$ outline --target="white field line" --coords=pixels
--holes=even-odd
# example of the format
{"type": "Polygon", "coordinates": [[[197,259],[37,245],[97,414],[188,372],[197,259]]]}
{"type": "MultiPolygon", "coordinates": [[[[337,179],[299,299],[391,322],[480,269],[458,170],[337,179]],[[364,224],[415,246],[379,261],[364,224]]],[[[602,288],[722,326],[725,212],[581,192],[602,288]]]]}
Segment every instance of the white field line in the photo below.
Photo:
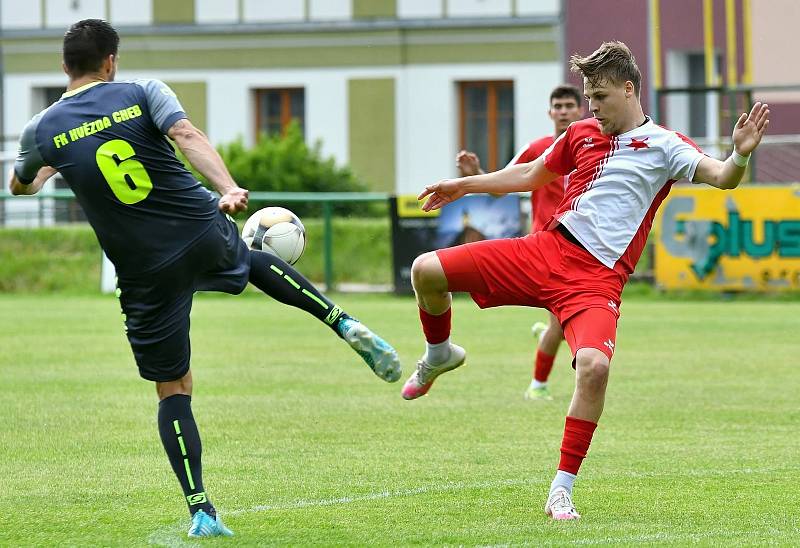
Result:
{"type": "MultiPolygon", "coordinates": [[[[492,489],[500,487],[543,484],[543,479],[529,479],[489,481],[476,483],[452,482],[403,490],[386,491],[324,499],[303,499],[280,503],[259,505],[248,508],[220,512],[222,516],[234,516],[260,512],[344,505],[368,501],[415,496],[430,493],[455,492],[476,489],[492,489]]],[[[711,478],[735,475],[770,474],[782,472],[797,471],[796,467],[782,468],[747,468],[732,470],[695,470],[652,472],[629,471],[622,474],[614,474],[609,477],[644,478],[673,477],[711,478]]],[[[696,540],[700,538],[734,533],[740,535],[749,532],[713,531],[700,533],[659,533],[651,535],[608,537],[601,539],[575,539],[570,544],[590,545],[617,542],[696,540]]],[[[199,546],[199,543],[187,541],[185,535],[188,524],[188,519],[156,530],[147,538],[150,545],[174,547],[199,546]]],[[[526,546],[516,543],[499,546],[526,546]]]]}
{"type": "MultiPolygon", "coordinates": [[[[405,490],[375,492],[366,494],[325,499],[300,500],[274,504],[258,505],[250,508],[221,512],[221,516],[231,516],[268,511],[330,506],[340,505],[391,498],[399,498],[431,493],[462,491],[473,489],[490,489],[499,487],[543,483],[541,480],[531,480],[503,480],[490,482],[472,483],[454,482],[440,485],[428,486],[405,490]]],[[[185,534],[188,524],[188,520],[160,528],[149,536],[148,543],[152,545],[173,547],[178,546],[199,546],[199,544],[186,540],[185,534]]]]}
{"type": "Polygon", "coordinates": [[[229,511],[223,515],[238,515],[256,512],[279,510],[286,510],[310,507],[320,507],[338,505],[392,498],[399,498],[420,495],[420,494],[459,491],[474,489],[490,489],[499,487],[521,485],[536,483],[544,483],[540,480],[505,480],[476,483],[453,482],[440,485],[425,486],[412,489],[392,491],[384,491],[373,493],[336,498],[311,500],[299,500],[290,502],[256,506],[251,508],[229,511]]]}
{"type": "MultiPolygon", "coordinates": [[[[691,532],[673,533],[661,532],[650,534],[614,536],[606,536],[601,538],[587,539],[574,539],[570,540],[562,539],[547,542],[537,541],[491,545],[481,545],[481,548],[512,548],[532,546],[561,546],[566,544],[580,546],[619,544],[628,544],[639,545],[647,543],[662,542],[674,543],[679,542],[696,542],[734,535],[748,537],[759,535],[763,542],[764,531],[751,530],[737,531],[722,529],[699,532],[691,532]]],[[[569,525],[568,521],[563,525],[569,525]]]]}

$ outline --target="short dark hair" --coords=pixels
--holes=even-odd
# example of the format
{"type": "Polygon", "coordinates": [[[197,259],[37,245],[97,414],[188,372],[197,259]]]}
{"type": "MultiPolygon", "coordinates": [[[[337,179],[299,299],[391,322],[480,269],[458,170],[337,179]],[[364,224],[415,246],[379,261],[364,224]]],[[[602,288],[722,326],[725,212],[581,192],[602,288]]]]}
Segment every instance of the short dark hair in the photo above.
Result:
{"type": "Polygon", "coordinates": [[[63,42],[63,61],[70,76],[77,77],[90,73],[99,71],[104,60],[110,55],[117,55],[119,43],[119,36],[113,27],[106,21],[99,19],[86,19],[74,23],[66,32],[63,42]]]}
{"type": "Polygon", "coordinates": [[[553,99],[574,98],[577,105],[581,105],[583,97],[582,92],[575,86],[567,84],[562,84],[553,89],[550,95],[550,103],[552,103],[553,99]]]}
{"type": "Polygon", "coordinates": [[[634,57],[627,45],[620,41],[609,41],[604,43],[588,57],[582,57],[576,54],[571,57],[570,62],[572,72],[581,72],[590,84],[595,86],[607,81],[616,85],[621,85],[628,81],[632,82],[636,95],[640,95],[641,83],[641,74],[634,57]]]}

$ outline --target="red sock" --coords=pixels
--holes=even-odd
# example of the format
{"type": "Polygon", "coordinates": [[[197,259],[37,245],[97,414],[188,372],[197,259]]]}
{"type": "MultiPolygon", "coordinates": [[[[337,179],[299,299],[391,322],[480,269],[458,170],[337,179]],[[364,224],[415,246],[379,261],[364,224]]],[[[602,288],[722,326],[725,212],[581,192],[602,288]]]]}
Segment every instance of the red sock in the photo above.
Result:
{"type": "Polygon", "coordinates": [[[557,469],[576,475],[587,452],[592,438],[593,433],[598,424],[570,416],[566,416],[564,436],[562,441],[560,462],[557,469]]]}
{"type": "Polygon", "coordinates": [[[426,341],[431,344],[437,344],[443,342],[449,338],[451,329],[451,308],[448,308],[445,312],[440,315],[433,315],[419,307],[419,314],[426,341]]]}
{"type": "Polygon", "coordinates": [[[534,379],[539,382],[543,383],[547,382],[548,378],[553,366],[555,355],[549,355],[537,349],[534,370],[534,379]]]}

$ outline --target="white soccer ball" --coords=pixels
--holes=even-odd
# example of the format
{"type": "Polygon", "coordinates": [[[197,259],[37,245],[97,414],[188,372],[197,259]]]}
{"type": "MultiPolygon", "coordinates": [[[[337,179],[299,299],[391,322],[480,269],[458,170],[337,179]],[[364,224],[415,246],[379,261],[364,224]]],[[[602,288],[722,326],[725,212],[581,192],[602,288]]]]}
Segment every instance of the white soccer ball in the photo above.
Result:
{"type": "Polygon", "coordinates": [[[272,253],[290,264],[297,262],[304,252],[306,239],[304,226],[298,217],[290,210],[280,207],[266,207],[255,212],[246,222],[242,232],[242,238],[251,249],[272,253]]]}

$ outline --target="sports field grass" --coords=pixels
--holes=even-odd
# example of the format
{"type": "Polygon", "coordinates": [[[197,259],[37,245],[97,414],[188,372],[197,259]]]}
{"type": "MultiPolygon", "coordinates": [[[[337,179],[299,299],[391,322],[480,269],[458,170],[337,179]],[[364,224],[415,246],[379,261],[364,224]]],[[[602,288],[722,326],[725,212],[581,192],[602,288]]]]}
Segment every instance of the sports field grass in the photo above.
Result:
{"type": "MultiPolygon", "coordinates": [[[[534,404],[521,400],[531,366],[530,324],[545,313],[519,308],[479,311],[466,299],[454,303],[454,339],[468,349],[468,366],[439,379],[428,397],[410,403],[399,398],[400,383],[388,385],[376,378],[343,343],[301,313],[256,296],[197,298],[192,318],[195,384],[194,411],[203,436],[206,488],[237,537],[194,544],[231,546],[378,545],[516,546],[521,545],[796,545],[800,540],[800,404],[798,304],[790,302],[664,302],[632,299],[625,302],[604,416],[575,488],[575,501],[584,519],[571,523],[550,523],[541,508],[554,470],[574,376],[563,348],[551,378],[555,402],[534,404]]],[[[155,390],[138,376],[123,334],[117,304],[112,297],[0,296],[0,509],[0,545],[185,546],[188,513],[157,436],[155,390]]],[[[338,301],[387,337],[401,352],[407,378],[422,347],[415,306],[409,298],[343,295],[338,301]]]]}

